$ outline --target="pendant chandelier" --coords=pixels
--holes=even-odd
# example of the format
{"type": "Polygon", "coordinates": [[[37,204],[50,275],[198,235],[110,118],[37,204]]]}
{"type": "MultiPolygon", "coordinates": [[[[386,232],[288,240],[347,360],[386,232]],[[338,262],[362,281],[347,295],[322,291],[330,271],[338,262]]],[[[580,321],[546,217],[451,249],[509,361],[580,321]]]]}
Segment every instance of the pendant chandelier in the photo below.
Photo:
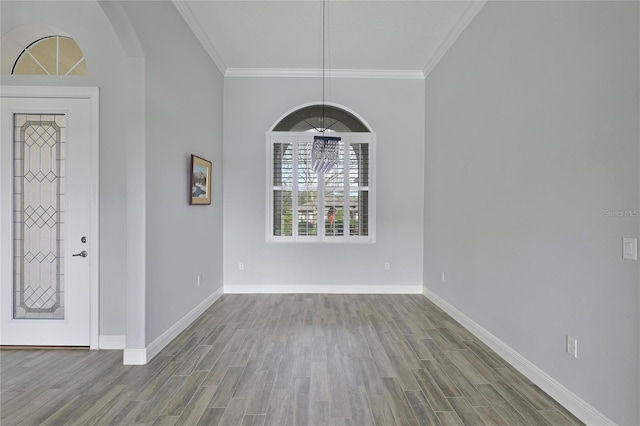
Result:
{"type": "Polygon", "coordinates": [[[311,157],[311,169],[317,173],[325,173],[331,170],[337,164],[339,157],[339,145],[340,137],[330,136],[325,136],[326,127],[325,122],[325,55],[326,55],[325,48],[326,12],[326,0],[322,0],[322,118],[321,123],[322,129],[322,136],[314,136],[311,157]]]}

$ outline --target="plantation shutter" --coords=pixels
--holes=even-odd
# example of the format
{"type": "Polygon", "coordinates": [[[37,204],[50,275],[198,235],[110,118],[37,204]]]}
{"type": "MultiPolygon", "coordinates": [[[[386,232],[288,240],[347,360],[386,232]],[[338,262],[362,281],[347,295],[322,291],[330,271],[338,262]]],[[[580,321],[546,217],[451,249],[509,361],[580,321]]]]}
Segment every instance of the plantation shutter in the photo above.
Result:
{"type": "Polygon", "coordinates": [[[276,242],[375,242],[372,230],[373,221],[372,176],[374,135],[370,133],[331,133],[340,136],[338,162],[332,169],[324,173],[313,172],[311,165],[311,155],[314,132],[271,132],[268,141],[270,148],[268,199],[269,209],[267,241],[276,242]]]}

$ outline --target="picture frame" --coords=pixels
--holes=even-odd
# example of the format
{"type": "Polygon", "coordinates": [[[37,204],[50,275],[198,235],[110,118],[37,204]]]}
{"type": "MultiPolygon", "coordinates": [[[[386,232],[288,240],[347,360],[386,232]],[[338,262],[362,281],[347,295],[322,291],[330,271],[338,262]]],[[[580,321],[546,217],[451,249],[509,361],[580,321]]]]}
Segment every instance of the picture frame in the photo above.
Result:
{"type": "Polygon", "coordinates": [[[190,178],[189,197],[189,205],[211,205],[211,187],[212,163],[205,159],[192,154],[191,157],[190,178]]]}

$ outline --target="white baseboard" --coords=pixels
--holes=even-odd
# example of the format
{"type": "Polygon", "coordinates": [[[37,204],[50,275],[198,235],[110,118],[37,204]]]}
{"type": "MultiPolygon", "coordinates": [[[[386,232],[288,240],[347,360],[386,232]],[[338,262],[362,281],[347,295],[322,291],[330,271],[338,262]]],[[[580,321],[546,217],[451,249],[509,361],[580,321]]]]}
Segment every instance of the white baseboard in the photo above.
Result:
{"type": "Polygon", "coordinates": [[[145,365],[147,362],[146,349],[124,349],[123,354],[123,365],[145,365]]]}
{"type": "Polygon", "coordinates": [[[254,285],[232,284],[224,284],[224,294],[422,294],[422,285],[322,285],[254,285]]]}
{"type": "Polygon", "coordinates": [[[488,331],[437,295],[425,288],[423,294],[430,300],[453,318],[520,372],[579,419],[589,425],[615,425],[615,423],[549,375],[521,355],[488,331]]]}
{"type": "Polygon", "coordinates": [[[99,344],[98,346],[100,350],[125,350],[126,336],[122,335],[99,335],[99,344]]]}
{"type": "Polygon", "coordinates": [[[191,311],[178,321],[146,347],[146,363],[152,359],[166,346],[183,331],[217,300],[223,295],[223,289],[219,288],[191,311]]]}

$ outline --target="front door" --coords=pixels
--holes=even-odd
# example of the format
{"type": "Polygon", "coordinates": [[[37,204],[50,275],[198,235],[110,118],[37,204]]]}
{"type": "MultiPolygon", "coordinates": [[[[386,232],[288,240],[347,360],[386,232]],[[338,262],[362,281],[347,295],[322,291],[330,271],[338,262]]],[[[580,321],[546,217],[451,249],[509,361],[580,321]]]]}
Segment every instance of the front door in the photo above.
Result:
{"type": "Polygon", "coordinates": [[[91,268],[97,266],[97,260],[92,255],[92,247],[98,243],[91,238],[92,199],[91,140],[92,136],[91,103],[90,99],[8,97],[3,95],[1,106],[2,115],[1,152],[0,157],[2,185],[0,191],[2,212],[0,234],[2,238],[1,326],[0,345],[68,346],[91,346],[91,268]]]}

